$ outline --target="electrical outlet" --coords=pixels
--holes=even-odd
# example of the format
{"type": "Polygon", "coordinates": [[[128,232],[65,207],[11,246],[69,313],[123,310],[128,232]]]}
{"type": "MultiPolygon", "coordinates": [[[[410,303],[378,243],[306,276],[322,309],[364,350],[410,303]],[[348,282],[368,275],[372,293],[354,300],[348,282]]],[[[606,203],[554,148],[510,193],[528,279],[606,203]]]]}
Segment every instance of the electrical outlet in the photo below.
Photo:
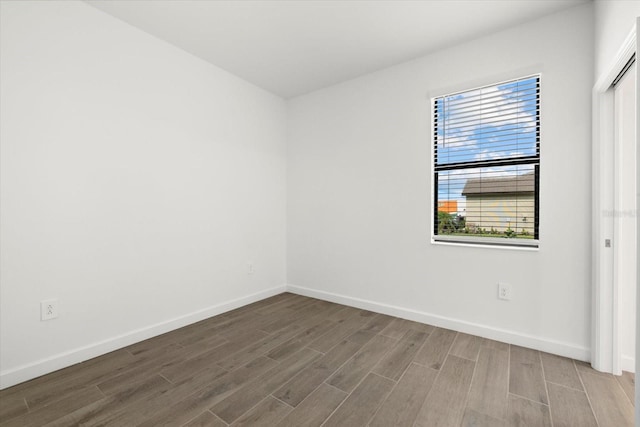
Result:
{"type": "Polygon", "coordinates": [[[499,283],[498,286],[498,298],[504,300],[511,300],[512,294],[512,292],[511,285],[504,283],[499,283]]]}
{"type": "Polygon", "coordinates": [[[41,321],[49,320],[54,319],[58,317],[58,299],[51,299],[49,300],[41,301],[41,321]]]}
{"type": "Polygon", "coordinates": [[[247,274],[249,275],[253,275],[255,271],[254,264],[252,263],[248,263],[247,266],[247,274]]]}

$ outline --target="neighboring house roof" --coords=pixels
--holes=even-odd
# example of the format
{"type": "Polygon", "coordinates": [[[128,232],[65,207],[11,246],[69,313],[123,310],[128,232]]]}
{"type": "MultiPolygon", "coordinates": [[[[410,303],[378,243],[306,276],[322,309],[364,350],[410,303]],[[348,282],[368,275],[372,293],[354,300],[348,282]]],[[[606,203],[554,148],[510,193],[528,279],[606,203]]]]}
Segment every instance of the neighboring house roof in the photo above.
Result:
{"type": "Polygon", "coordinates": [[[464,196],[473,195],[500,194],[509,193],[532,193],[535,191],[534,172],[524,174],[506,177],[490,178],[472,178],[468,179],[462,192],[464,196]]]}

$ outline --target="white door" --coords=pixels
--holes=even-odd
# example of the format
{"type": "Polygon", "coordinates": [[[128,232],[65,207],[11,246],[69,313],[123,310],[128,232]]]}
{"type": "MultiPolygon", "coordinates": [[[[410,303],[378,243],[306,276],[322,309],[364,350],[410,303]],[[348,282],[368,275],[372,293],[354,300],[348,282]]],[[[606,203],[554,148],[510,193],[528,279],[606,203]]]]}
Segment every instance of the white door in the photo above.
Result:
{"type": "Polygon", "coordinates": [[[614,87],[615,141],[614,154],[615,158],[614,185],[614,239],[614,293],[617,289],[618,295],[613,297],[618,303],[618,338],[618,345],[614,344],[619,350],[619,356],[614,358],[614,365],[618,361],[618,367],[614,366],[614,374],[620,370],[635,372],[636,295],[637,233],[636,217],[637,213],[636,200],[636,144],[635,129],[636,107],[636,66],[634,63],[617,82],[614,87]]]}

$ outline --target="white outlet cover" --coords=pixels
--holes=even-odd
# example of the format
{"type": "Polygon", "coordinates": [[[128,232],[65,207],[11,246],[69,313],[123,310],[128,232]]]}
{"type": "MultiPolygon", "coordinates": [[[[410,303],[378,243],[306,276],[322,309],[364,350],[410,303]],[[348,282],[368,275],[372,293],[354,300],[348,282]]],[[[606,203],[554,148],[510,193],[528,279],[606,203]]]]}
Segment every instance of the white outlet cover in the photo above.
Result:
{"type": "Polygon", "coordinates": [[[498,286],[498,298],[504,300],[511,300],[512,296],[512,292],[511,285],[504,283],[499,283],[498,286]]]}
{"type": "Polygon", "coordinates": [[[58,299],[51,299],[49,300],[45,300],[41,301],[41,321],[49,320],[57,318],[59,314],[58,311],[58,299]]]}

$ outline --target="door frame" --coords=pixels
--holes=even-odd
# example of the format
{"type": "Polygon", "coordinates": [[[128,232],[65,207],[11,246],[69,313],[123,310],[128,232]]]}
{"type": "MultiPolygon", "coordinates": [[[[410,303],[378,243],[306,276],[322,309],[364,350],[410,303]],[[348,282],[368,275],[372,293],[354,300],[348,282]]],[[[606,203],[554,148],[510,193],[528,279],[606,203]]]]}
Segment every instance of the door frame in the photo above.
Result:
{"type": "Polygon", "coordinates": [[[614,94],[611,84],[624,68],[637,50],[637,27],[634,23],[633,28],[624,41],[613,62],[598,79],[592,91],[593,122],[592,143],[592,224],[593,228],[592,243],[592,337],[591,364],[595,370],[621,375],[621,355],[619,337],[619,300],[618,286],[614,278],[615,255],[614,228],[615,212],[614,185],[615,145],[614,128],[614,94]]]}

